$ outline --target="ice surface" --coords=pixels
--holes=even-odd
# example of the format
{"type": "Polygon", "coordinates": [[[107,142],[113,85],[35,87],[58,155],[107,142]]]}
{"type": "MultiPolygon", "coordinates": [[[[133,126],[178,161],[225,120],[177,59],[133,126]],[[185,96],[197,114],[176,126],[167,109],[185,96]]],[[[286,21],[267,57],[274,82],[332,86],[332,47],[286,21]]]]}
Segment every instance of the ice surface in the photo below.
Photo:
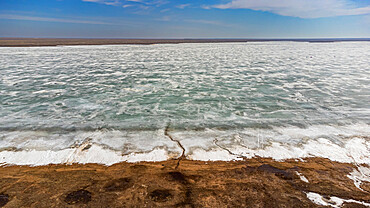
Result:
{"type": "Polygon", "coordinates": [[[9,164],[25,164],[36,165],[52,163],[95,162],[107,164],[123,161],[159,161],[180,156],[183,150],[163,133],[167,127],[172,138],[182,144],[187,158],[197,160],[238,160],[255,156],[270,157],[279,160],[308,157],[324,157],[337,161],[364,164],[370,164],[370,107],[370,66],[368,61],[370,42],[353,42],[313,44],[296,42],[256,42],[250,43],[178,44],[129,46],[93,46],[0,48],[0,161],[9,164]],[[86,144],[90,145],[88,149],[80,150],[86,144]]]}

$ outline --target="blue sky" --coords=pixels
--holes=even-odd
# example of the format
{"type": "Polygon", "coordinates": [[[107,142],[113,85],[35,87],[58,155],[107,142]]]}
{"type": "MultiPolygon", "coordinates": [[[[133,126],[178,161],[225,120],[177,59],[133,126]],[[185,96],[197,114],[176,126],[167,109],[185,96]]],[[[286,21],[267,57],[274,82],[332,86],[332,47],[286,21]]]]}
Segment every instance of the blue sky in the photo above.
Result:
{"type": "Polygon", "coordinates": [[[110,38],[352,38],[357,37],[370,38],[370,0],[0,0],[0,37],[61,37],[110,38]]]}

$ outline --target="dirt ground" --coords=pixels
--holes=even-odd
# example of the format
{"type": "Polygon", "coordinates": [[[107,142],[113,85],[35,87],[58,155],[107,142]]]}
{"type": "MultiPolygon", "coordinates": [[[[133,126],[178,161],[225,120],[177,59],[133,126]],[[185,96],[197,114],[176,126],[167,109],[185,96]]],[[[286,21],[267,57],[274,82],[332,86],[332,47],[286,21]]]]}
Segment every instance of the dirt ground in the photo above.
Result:
{"type": "MultiPolygon", "coordinates": [[[[307,198],[306,193],[311,192],[317,193],[327,198],[334,196],[344,199],[352,199],[370,203],[370,183],[361,183],[362,192],[347,176],[356,167],[352,164],[340,163],[321,158],[308,158],[304,161],[292,160],[281,162],[263,158],[255,158],[250,160],[227,162],[210,162],[192,161],[183,159],[176,169],[178,160],[172,160],[161,162],[121,163],[110,166],[95,164],[52,165],[32,167],[26,166],[6,166],[0,167],[0,206],[9,207],[257,207],[320,207],[307,198]],[[307,178],[308,183],[300,179],[297,172],[307,178]]],[[[364,205],[353,203],[345,203],[342,207],[365,207],[364,205]]]]}

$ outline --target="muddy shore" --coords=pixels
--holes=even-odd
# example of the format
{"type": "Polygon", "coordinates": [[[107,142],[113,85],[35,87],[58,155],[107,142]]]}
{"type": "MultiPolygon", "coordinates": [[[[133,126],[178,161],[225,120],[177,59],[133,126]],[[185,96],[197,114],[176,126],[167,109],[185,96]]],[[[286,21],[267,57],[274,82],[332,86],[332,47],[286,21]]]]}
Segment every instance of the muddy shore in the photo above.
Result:
{"type": "Polygon", "coordinates": [[[315,203],[307,197],[307,193],[313,193],[321,195],[326,203],[336,205],[330,197],[336,197],[346,200],[341,207],[367,207],[363,204],[351,201],[355,200],[364,203],[370,203],[370,183],[364,182],[358,188],[348,176],[357,167],[352,164],[335,162],[321,158],[308,158],[303,160],[288,160],[284,162],[279,162],[264,158],[255,158],[242,161],[224,162],[208,162],[194,161],[183,159],[177,168],[178,160],[172,160],[161,162],[121,163],[110,166],[95,164],[52,165],[32,167],[26,166],[6,166],[0,167],[0,205],[7,207],[326,207],[315,203]]]}

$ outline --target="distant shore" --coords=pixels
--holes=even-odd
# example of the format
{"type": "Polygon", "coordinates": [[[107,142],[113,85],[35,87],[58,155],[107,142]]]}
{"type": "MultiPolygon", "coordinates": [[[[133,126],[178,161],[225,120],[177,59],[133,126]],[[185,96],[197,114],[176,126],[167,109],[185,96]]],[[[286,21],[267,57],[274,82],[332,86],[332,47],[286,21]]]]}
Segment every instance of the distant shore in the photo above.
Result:
{"type": "Polygon", "coordinates": [[[86,39],[64,38],[0,38],[0,47],[21,47],[54,46],[79,45],[118,45],[137,44],[141,45],[158,44],[167,44],[190,43],[216,43],[239,42],[255,42],[278,41],[291,41],[302,42],[319,43],[323,43],[345,41],[370,41],[370,38],[357,38],[329,39],[331,38],[323,39],[86,39]]]}
{"type": "MultiPolygon", "coordinates": [[[[177,167],[179,160],[171,160],[160,162],[148,162],[130,163],[124,162],[108,166],[96,164],[77,164],[67,165],[63,164],[31,167],[27,166],[6,166],[0,167],[1,186],[0,191],[0,206],[11,207],[67,207],[74,205],[81,207],[142,207],[322,207],[326,206],[343,207],[366,207],[370,205],[370,182],[361,181],[358,167],[350,163],[341,163],[322,158],[305,158],[298,160],[288,160],[281,162],[266,158],[253,158],[248,160],[224,162],[220,161],[208,162],[202,161],[182,160],[177,167]]],[[[365,164],[364,169],[368,169],[365,164]]]]}

